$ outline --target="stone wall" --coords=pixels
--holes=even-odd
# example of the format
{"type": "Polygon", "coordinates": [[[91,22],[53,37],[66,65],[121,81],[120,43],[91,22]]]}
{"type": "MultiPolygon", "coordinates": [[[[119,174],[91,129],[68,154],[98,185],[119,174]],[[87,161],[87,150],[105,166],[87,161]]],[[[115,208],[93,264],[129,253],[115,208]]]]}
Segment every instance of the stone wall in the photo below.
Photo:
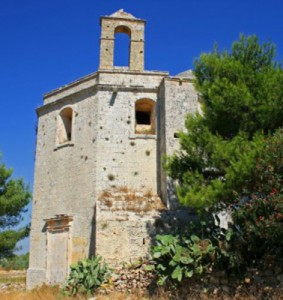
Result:
{"type": "Polygon", "coordinates": [[[124,187],[119,189],[106,190],[101,193],[96,205],[96,254],[103,256],[107,262],[114,266],[121,265],[122,262],[133,262],[141,258],[149,257],[150,253],[150,248],[154,242],[156,234],[161,233],[168,233],[174,229],[184,227],[194,216],[190,211],[183,209],[173,211],[167,210],[160,198],[155,194],[131,190],[124,187]]]}
{"type": "MultiPolygon", "coordinates": [[[[172,77],[174,78],[165,77],[160,87],[159,93],[160,109],[160,115],[161,116],[159,123],[160,138],[159,153],[160,161],[164,155],[172,155],[179,147],[178,132],[185,129],[185,120],[187,114],[195,114],[198,110],[198,97],[193,85],[192,79],[190,78],[172,77]]],[[[170,209],[176,209],[178,205],[173,183],[167,176],[160,162],[159,170],[160,170],[160,193],[165,202],[170,209]]]]}
{"type": "Polygon", "coordinates": [[[80,98],[70,98],[65,99],[64,103],[58,102],[53,105],[45,106],[39,110],[39,116],[36,155],[33,208],[30,243],[30,264],[28,274],[28,287],[32,287],[46,281],[47,255],[47,244],[46,219],[50,219],[56,215],[64,214],[73,217],[72,226],[72,255],[71,262],[88,256],[93,252],[92,231],[93,233],[92,225],[93,209],[96,197],[96,192],[94,183],[96,182],[96,146],[94,142],[97,132],[96,127],[96,123],[90,120],[97,118],[97,104],[95,93],[86,95],[80,98]],[[61,109],[67,106],[73,108],[73,127],[72,140],[59,146],[56,142],[57,123],[61,109]]]}

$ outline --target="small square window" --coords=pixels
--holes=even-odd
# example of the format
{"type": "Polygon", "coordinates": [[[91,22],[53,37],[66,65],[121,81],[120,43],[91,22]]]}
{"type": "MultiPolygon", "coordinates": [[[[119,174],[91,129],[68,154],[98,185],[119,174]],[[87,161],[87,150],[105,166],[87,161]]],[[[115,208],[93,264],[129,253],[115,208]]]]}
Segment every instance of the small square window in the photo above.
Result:
{"type": "Polygon", "coordinates": [[[136,101],[135,106],[135,133],[140,134],[155,134],[155,122],[154,109],[155,105],[154,101],[153,101],[149,99],[141,99],[136,101]]]}
{"type": "Polygon", "coordinates": [[[136,111],[136,123],[140,125],[150,125],[151,123],[151,112],[149,111],[136,111]]]}

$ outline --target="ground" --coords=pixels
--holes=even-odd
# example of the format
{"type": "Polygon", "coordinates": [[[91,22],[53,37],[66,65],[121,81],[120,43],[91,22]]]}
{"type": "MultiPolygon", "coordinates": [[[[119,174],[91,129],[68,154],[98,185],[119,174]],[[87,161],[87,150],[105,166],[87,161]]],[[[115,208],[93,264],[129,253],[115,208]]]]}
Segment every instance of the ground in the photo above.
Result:
{"type": "MultiPolygon", "coordinates": [[[[189,300],[197,299],[206,300],[221,299],[230,300],[234,299],[245,300],[256,300],[271,299],[278,300],[283,299],[282,287],[272,288],[264,285],[260,286],[246,284],[240,285],[239,291],[232,295],[227,293],[220,285],[210,288],[209,291],[205,291],[201,283],[188,285],[179,290],[183,295],[174,296],[172,293],[167,293],[162,290],[158,290],[156,294],[152,296],[147,295],[138,290],[132,293],[111,292],[109,295],[103,295],[103,290],[92,299],[99,300],[106,300],[110,299],[121,300],[155,300],[159,299],[163,300],[176,299],[191,299],[189,300]]],[[[77,299],[77,300],[90,299],[87,297],[75,297],[75,298],[64,296],[58,286],[52,287],[48,286],[44,286],[39,289],[35,289],[31,291],[25,291],[25,285],[26,271],[6,271],[0,270],[0,300],[66,300],[77,299]]]]}

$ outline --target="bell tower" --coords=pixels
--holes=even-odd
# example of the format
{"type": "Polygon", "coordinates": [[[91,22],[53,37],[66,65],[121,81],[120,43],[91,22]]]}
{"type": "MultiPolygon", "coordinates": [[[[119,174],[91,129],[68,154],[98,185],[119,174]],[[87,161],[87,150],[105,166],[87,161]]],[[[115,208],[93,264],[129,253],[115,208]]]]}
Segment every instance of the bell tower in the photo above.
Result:
{"type": "Polygon", "coordinates": [[[128,70],[133,71],[144,71],[144,36],[145,20],[135,18],[134,16],[130,14],[125,12],[122,9],[109,16],[102,16],[100,19],[101,30],[100,49],[100,63],[99,70],[112,70],[115,68],[114,63],[114,53],[115,35],[118,33],[124,33],[128,35],[130,39],[129,60],[128,66],[128,70]]]}

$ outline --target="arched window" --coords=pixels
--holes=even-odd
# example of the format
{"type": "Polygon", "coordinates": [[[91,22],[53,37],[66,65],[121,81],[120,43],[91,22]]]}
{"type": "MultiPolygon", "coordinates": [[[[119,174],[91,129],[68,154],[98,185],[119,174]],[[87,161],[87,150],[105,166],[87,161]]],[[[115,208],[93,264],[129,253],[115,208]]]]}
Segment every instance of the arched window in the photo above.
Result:
{"type": "Polygon", "coordinates": [[[72,108],[68,107],[66,108],[65,108],[60,112],[58,124],[58,128],[57,133],[58,143],[61,144],[68,142],[72,140],[72,126],[73,112],[72,108]]]}
{"type": "Polygon", "coordinates": [[[126,66],[128,67],[130,63],[130,51],[131,35],[131,31],[128,27],[124,26],[117,26],[115,30],[115,36],[114,57],[114,66],[126,66]]]}
{"type": "Polygon", "coordinates": [[[135,102],[135,122],[136,120],[135,127],[135,133],[140,134],[155,134],[155,103],[153,100],[147,99],[141,99],[135,102]]]}

